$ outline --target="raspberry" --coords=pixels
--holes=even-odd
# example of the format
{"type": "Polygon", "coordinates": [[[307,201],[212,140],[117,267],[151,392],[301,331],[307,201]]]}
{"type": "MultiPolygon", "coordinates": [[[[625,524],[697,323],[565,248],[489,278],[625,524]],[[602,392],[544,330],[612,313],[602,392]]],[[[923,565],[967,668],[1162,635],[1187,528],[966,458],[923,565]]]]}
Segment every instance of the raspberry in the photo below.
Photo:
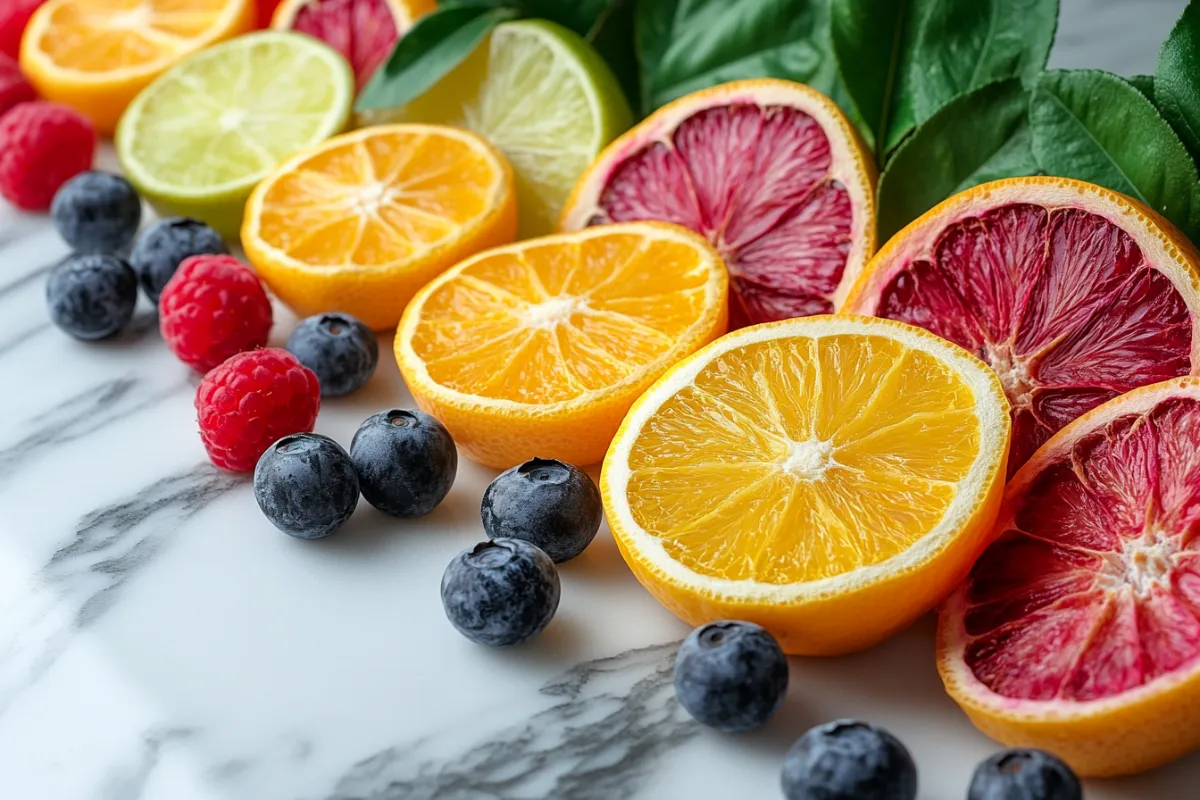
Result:
{"type": "Polygon", "coordinates": [[[0,115],[19,103],[33,101],[37,96],[35,91],[20,71],[17,62],[0,53],[0,115]]]}
{"type": "Polygon", "coordinates": [[[3,0],[0,4],[0,52],[14,59],[18,58],[22,34],[31,16],[45,0],[3,0]]]}
{"type": "Polygon", "coordinates": [[[0,194],[16,206],[29,211],[44,211],[48,209],[57,190],[69,179],[91,167],[96,145],[96,136],[90,123],[73,110],[62,105],[40,101],[18,103],[0,117],[0,194]]]}
{"type": "Polygon", "coordinates": [[[270,348],[237,354],[206,375],[198,388],[195,402],[202,440],[212,462],[219,468],[239,472],[253,470],[260,457],[274,442],[287,435],[312,431],[320,405],[320,387],[316,375],[285,350],[270,348]]]}
{"type": "Polygon", "coordinates": [[[230,255],[199,255],[185,259],[164,288],[159,303],[161,332],[169,348],[182,361],[202,373],[212,369],[234,354],[261,347],[266,344],[272,321],[272,307],[256,273],[230,255]]]}

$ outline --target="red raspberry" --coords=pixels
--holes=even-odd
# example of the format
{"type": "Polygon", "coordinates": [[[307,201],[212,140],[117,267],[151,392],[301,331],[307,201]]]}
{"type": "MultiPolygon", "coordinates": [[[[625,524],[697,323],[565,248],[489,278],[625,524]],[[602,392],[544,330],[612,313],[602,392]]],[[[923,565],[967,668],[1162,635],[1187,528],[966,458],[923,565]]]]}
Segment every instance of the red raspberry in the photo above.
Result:
{"type": "Polygon", "coordinates": [[[31,16],[45,0],[1,0],[0,5],[0,51],[14,59],[18,58],[22,34],[31,16]]]}
{"type": "Polygon", "coordinates": [[[90,122],[68,107],[48,102],[35,101],[17,104],[0,117],[0,193],[17,207],[31,211],[44,211],[48,209],[57,190],[69,179],[91,167],[96,146],[96,137],[90,122]]]}
{"type": "Polygon", "coordinates": [[[270,348],[236,354],[206,375],[198,388],[195,402],[202,440],[212,462],[219,468],[239,472],[253,470],[259,458],[277,439],[291,434],[312,431],[320,407],[320,387],[316,375],[285,350],[270,348]]]}
{"type": "Polygon", "coordinates": [[[0,54],[0,116],[17,104],[35,100],[37,96],[35,91],[20,71],[17,62],[4,55],[0,54]]]}
{"type": "Polygon", "coordinates": [[[234,354],[265,346],[272,323],[272,307],[261,282],[253,271],[233,257],[224,255],[198,255],[185,259],[163,289],[159,302],[161,333],[171,351],[183,362],[202,372],[212,369],[234,354]]]}

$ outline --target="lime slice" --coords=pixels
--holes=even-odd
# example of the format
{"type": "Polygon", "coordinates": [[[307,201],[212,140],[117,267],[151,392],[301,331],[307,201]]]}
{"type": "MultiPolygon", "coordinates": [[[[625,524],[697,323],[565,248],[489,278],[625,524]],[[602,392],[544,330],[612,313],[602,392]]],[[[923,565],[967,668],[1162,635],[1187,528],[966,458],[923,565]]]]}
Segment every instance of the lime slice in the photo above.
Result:
{"type": "Polygon", "coordinates": [[[519,208],[519,233],[522,238],[544,234],[556,230],[559,214],[577,179],[605,146],[633,123],[628,103],[609,68],[587,42],[568,29],[546,21],[534,20],[501,24],[475,52],[427,92],[403,108],[385,113],[389,120],[447,124],[468,128],[486,137],[507,156],[515,171],[519,208]]]}
{"type": "Polygon", "coordinates": [[[355,92],[353,71],[342,55],[312,37],[288,32],[266,31],[239,37],[200,52],[179,63],[140,93],[123,115],[116,132],[116,150],[129,180],[162,214],[190,216],[204,220],[228,238],[237,240],[245,202],[254,185],[295,152],[328,138],[346,127],[355,92]]]}

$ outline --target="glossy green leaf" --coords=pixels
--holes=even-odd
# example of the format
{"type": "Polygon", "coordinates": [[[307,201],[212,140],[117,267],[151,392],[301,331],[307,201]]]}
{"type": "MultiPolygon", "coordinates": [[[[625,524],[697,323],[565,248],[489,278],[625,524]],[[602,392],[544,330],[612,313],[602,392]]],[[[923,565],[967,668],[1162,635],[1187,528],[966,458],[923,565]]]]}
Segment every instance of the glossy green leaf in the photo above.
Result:
{"type": "Polygon", "coordinates": [[[841,77],[871,132],[870,141],[882,164],[911,131],[956,97],[1001,79],[1020,78],[1031,82],[1046,63],[1057,25],[1058,0],[832,0],[831,19],[832,39],[841,77]]]}
{"type": "Polygon", "coordinates": [[[520,16],[520,11],[485,0],[469,3],[460,0],[454,4],[443,7],[420,19],[398,42],[387,62],[378,70],[360,94],[356,106],[359,111],[395,108],[404,105],[424,93],[466,58],[497,24],[520,16]]]}
{"type": "Polygon", "coordinates": [[[879,183],[877,209],[879,241],[884,242],[908,223],[947,197],[981,183],[1002,178],[1035,174],[1038,166],[1033,158],[1028,118],[1029,90],[1016,78],[990,84],[955,99],[937,111],[897,149],[879,183]]]}
{"type": "Polygon", "coordinates": [[[914,107],[917,123],[923,122],[955,97],[995,81],[1015,77],[1031,84],[1044,68],[1055,36],[1059,9],[1059,0],[961,0],[957,2],[938,2],[930,6],[921,25],[914,52],[909,62],[906,90],[914,92],[914,107]]]}
{"type": "Polygon", "coordinates": [[[1154,102],[1194,157],[1200,159],[1200,2],[1189,3],[1161,48],[1154,80],[1154,102]]]}
{"type": "Polygon", "coordinates": [[[631,109],[641,109],[641,76],[635,44],[635,18],[637,5],[636,0],[608,0],[603,11],[593,20],[590,28],[583,34],[611,68],[627,98],[631,109]]]}
{"type": "Polygon", "coordinates": [[[646,113],[687,93],[730,80],[759,77],[779,77],[803,82],[828,94],[836,94],[837,71],[829,52],[827,0],[643,0],[637,4],[636,28],[638,52],[642,71],[642,107],[646,113]]]}
{"type": "Polygon", "coordinates": [[[884,152],[898,142],[915,122],[912,94],[903,88],[923,12],[932,0],[831,0],[830,16],[832,45],[841,79],[867,129],[866,141],[877,153],[884,152]]]}
{"type": "Polygon", "coordinates": [[[1089,181],[1134,197],[1162,214],[1194,238],[1200,221],[1197,205],[1197,170],[1193,161],[1173,129],[1146,98],[1122,78],[1097,70],[1050,71],[1038,78],[1030,107],[1030,122],[1033,135],[1033,151],[1041,169],[1047,173],[1089,181]]]}
{"type": "Polygon", "coordinates": [[[1155,78],[1151,75],[1134,75],[1124,78],[1127,82],[1148,100],[1155,102],[1154,88],[1155,78]]]}

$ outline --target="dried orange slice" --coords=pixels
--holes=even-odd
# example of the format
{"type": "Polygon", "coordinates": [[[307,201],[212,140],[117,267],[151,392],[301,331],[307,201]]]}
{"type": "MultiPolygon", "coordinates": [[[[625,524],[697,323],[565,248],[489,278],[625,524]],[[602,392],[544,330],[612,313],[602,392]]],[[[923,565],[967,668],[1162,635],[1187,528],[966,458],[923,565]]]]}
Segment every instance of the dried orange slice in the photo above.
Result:
{"type": "Polygon", "coordinates": [[[1009,179],[983,184],[949,198],[895,235],[870,263],[840,310],[896,319],[921,326],[972,351],[998,371],[1011,403],[1014,429],[1009,469],[1014,473],[1044,441],[1070,421],[1103,402],[1139,386],[1200,371],[1200,360],[1192,355],[1200,348],[1200,257],[1188,239],[1148,207],[1106,188],[1054,176],[1009,179]]]}
{"type": "Polygon", "coordinates": [[[483,249],[513,240],[516,229],[516,203],[511,170],[502,156],[482,138],[467,131],[438,126],[407,124],[373,127],[336,137],[293,157],[257,186],[247,203],[241,241],[249,259],[277,296],[302,316],[334,310],[353,314],[375,329],[394,328],[412,295],[423,285],[452,264],[483,249]]]}
{"type": "Polygon", "coordinates": [[[1200,746],[1200,552],[1200,378],[1181,378],[1138,389],[1100,406],[1062,429],[1040,448],[1010,482],[992,543],[958,591],[942,606],[939,623],[938,666],[948,692],[982,731],[1008,745],[1038,747],[1054,752],[1082,774],[1099,776],[1138,772],[1160,765],[1200,746]]]}
{"type": "Polygon", "coordinates": [[[754,326],[729,334],[672,368],[632,407],[605,460],[600,484],[607,517],[618,547],[637,578],[666,607],[693,625],[724,618],[751,620],[771,630],[787,653],[838,654],[872,645],[926,613],[959,582],[983,547],[999,509],[1010,429],[1004,392],[995,374],[971,354],[917,327],[871,318],[819,316],[754,326]]]}
{"type": "Polygon", "coordinates": [[[467,454],[485,465],[503,469],[534,457],[557,458],[580,465],[599,462],[630,404],[669,366],[725,331],[727,281],[724,264],[704,239],[679,227],[659,223],[632,223],[530,240],[482,253],[449,270],[420,291],[407,310],[394,338],[397,363],[418,405],[441,419],[467,454]]]}
{"type": "Polygon", "coordinates": [[[255,8],[252,0],[49,0],[34,13],[23,36],[20,58],[21,68],[42,97],[69,105],[91,119],[99,133],[111,133],[126,107],[140,91],[171,66],[200,49],[252,28],[255,8]]]}

